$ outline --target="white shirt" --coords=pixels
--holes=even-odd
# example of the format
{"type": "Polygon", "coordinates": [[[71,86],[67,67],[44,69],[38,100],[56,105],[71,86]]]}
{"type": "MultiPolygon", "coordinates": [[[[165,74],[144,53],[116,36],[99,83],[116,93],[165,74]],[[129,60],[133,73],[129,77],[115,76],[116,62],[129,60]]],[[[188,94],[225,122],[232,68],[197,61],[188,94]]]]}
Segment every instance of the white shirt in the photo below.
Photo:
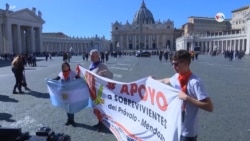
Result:
{"type": "MultiPolygon", "coordinates": [[[[198,112],[199,108],[192,104],[188,102],[185,103],[186,110],[185,114],[184,121],[182,124],[182,135],[186,137],[193,137],[197,135],[198,133],[198,112]]],[[[208,97],[208,95],[204,88],[203,84],[199,78],[193,74],[192,74],[189,79],[187,86],[187,93],[189,96],[194,98],[198,100],[202,100],[208,97]]],[[[170,84],[175,88],[181,90],[181,87],[178,78],[179,74],[177,72],[175,75],[170,78],[170,84]]]]}

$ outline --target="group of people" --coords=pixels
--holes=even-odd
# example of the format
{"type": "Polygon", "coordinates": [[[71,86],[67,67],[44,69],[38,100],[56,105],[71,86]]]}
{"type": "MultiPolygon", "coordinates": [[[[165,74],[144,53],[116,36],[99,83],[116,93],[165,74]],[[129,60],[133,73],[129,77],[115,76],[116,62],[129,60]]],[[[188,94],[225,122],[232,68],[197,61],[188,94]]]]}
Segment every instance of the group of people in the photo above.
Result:
{"type": "Polygon", "coordinates": [[[63,55],[63,61],[68,62],[70,62],[71,57],[72,59],[71,52],[64,52],[63,55]]]}
{"type": "MultiPolygon", "coordinates": [[[[181,141],[197,141],[198,129],[198,110],[202,109],[209,112],[213,112],[213,106],[212,101],[205,89],[203,84],[199,77],[192,73],[189,66],[192,61],[192,56],[188,51],[184,50],[179,50],[174,53],[171,59],[172,65],[176,73],[171,77],[158,80],[159,81],[180,90],[178,95],[179,99],[183,100],[182,111],[182,126],[181,141]]],[[[13,90],[13,94],[24,93],[22,90],[22,86],[26,90],[30,90],[27,86],[25,78],[24,67],[22,56],[19,55],[14,58],[11,64],[12,66],[12,71],[15,77],[16,81],[13,90]]],[[[113,78],[113,74],[108,68],[101,60],[101,56],[98,50],[94,49],[89,52],[92,63],[89,68],[89,70],[101,76],[111,79],[113,78]]],[[[55,79],[56,80],[61,80],[68,81],[80,78],[79,74],[71,70],[69,62],[64,62],[62,65],[61,71],[55,79]]],[[[74,113],[67,113],[67,120],[65,125],[69,125],[76,126],[74,118],[74,113]]],[[[101,119],[98,119],[98,123],[94,126],[98,131],[102,130],[103,125],[101,119]]]]}
{"type": "MultiPolygon", "coordinates": [[[[178,97],[183,101],[182,108],[182,126],[181,141],[197,141],[198,129],[198,114],[199,108],[209,112],[213,112],[213,104],[211,99],[206,91],[202,82],[199,77],[192,73],[190,67],[191,60],[192,56],[188,51],[184,50],[179,50],[174,53],[171,59],[172,66],[176,72],[172,77],[158,80],[159,81],[180,90],[178,97]]],[[[90,51],[90,56],[92,63],[89,68],[89,70],[101,76],[106,77],[112,79],[114,74],[108,69],[106,65],[101,62],[100,54],[98,50],[95,49],[90,51]]],[[[65,61],[62,65],[62,70],[55,79],[57,80],[61,79],[62,80],[70,80],[79,78],[78,74],[70,69],[70,65],[65,61]]],[[[64,124],[71,125],[75,126],[74,115],[73,113],[67,113],[68,121],[64,124]]],[[[100,131],[102,126],[102,122],[100,118],[99,121],[95,126],[100,131]]]]}
{"type": "MultiPolygon", "coordinates": [[[[98,53],[100,53],[100,61],[103,63],[108,62],[109,56],[109,52],[108,51],[102,52],[104,51],[98,53]]],[[[82,55],[83,61],[88,61],[89,53],[87,52],[86,54],[85,51],[82,55]]]]}
{"type": "MultiPolygon", "coordinates": [[[[89,68],[89,70],[97,74],[98,75],[112,79],[113,77],[113,73],[108,69],[106,65],[102,63],[100,59],[100,55],[98,51],[99,50],[94,49],[92,50],[91,50],[89,54],[90,54],[90,58],[92,62],[92,63],[89,68]]],[[[80,78],[79,74],[71,70],[70,64],[68,62],[64,62],[62,65],[61,71],[55,79],[54,77],[54,80],[58,80],[69,81],[73,79],[77,79],[80,78]]],[[[74,118],[74,113],[67,113],[67,120],[65,124],[66,125],[72,125],[74,128],[76,125],[74,118]]],[[[102,130],[102,127],[104,127],[101,121],[99,119],[99,122],[95,125],[94,126],[98,131],[102,130]]]]}
{"type": "Polygon", "coordinates": [[[230,62],[231,61],[232,61],[237,58],[240,60],[245,56],[245,51],[241,50],[242,51],[236,50],[237,51],[231,50],[226,50],[223,52],[224,58],[228,58],[230,62]]]}

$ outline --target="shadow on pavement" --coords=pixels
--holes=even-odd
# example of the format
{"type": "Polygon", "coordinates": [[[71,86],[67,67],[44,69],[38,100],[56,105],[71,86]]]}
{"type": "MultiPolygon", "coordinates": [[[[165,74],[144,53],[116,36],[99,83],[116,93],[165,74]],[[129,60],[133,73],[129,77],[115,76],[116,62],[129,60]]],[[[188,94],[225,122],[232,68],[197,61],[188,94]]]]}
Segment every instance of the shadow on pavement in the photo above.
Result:
{"type": "Polygon", "coordinates": [[[41,67],[39,68],[44,67],[48,67],[46,66],[25,66],[25,70],[37,70],[37,68],[38,68],[41,67]]]}
{"type": "Polygon", "coordinates": [[[25,70],[36,70],[36,68],[34,67],[30,68],[32,67],[27,67],[29,68],[25,67],[25,70]]]}
{"type": "Polygon", "coordinates": [[[30,90],[32,91],[29,92],[25,94],[31,95],[38,98],[50,98],[49,94],[47,93],[43,93],[35,91],[30,90]]]}
{"type": "Polygon", "coordinates": [[[17,102],[19,101],[13,98],[11,98],[8,96],[4,95],[0,95],[0,101],[7,102],[17,102]]]}
{"type": "Polygon", "coordinates": [[[11,62],[7,60],[8,61],[2,60],[0,58],[0,67],[10,66],[11,64],[11,62]]]}
{"type": "Polygon", "coordinates": [[[79,127],[91,130],[95,131],[102,133],[112,134],[112,133],[108,128],[103,125],[102,127],[101,125],[101,129],[102,130],[98,131],[98,129],[92,126],[81,123],[77,123],[76,121],[76,127],[79,127]]]}
{"type": "Polygon", "coordinates": [[[12,115],[7,113],[0,113],[0,120],[4,120],[8,122],[16,122],[16,120],[10,118],[12,118],[12,115]]]}

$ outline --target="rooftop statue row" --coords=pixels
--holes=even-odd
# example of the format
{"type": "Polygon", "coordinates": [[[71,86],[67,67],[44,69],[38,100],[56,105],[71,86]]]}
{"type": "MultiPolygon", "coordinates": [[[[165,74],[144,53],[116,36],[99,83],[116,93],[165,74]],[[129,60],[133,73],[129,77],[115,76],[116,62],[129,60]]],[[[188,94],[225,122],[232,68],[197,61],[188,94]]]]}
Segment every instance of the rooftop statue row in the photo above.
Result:
{"type": "MultiPolygon", "coordinates": [[[[15,8],[15,6],[10,6],[7,2],[5,6],[6,6],[6,9],[5,10],[7,11],[11,10],[15,8]]],[[[39,9],[37,14],[40,18],[42,15],[42,13],[39,9]]],[[[35,14],[36,12],[36,8],[34,7],[33,6],[32,10],[35,14]]]]}

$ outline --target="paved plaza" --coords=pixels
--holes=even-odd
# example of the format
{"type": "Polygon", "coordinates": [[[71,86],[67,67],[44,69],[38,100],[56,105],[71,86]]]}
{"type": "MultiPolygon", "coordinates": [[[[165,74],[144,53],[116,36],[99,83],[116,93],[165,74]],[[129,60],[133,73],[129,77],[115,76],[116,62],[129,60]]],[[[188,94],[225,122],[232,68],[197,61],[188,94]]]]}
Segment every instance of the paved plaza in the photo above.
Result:
{"type": "MultiPolygon", "coordinates": [[[[75,120],[77,123],[77,127],[65,126],[67,116],[65,111],[59,108],[52,106],[50,101],[45,82],[46,78],[55,78],[61,69],[62,57],[55,57],[46,62],[44,58],[38,58],[37,67],[26,67],[25,72],[28,85],[31,91],[24,94],[13,95],[12,90],[15,82],[14,75],[12,74],[10,65],[1,65],[0,70],[0,123],[1,127],[22,128],[23,133],[27,131],[34,134],[40,126],[47,126],[51,128],[57,133],[61,132],[70,135],[73,141],[116,141],[114,135],[108,131],[102,132],[95,131],[92,126],[98,122],[93,113],[91,108],[84,109],[80,112],[75,114],[75,120]]],[[[218,56],[200,55],[198,61],[192,62],[191,67],[192,71],[200,77],[204,83],[207,90],[211,97],[214,104],[214,113],[209,113],[201,110],[200,115],[200,125],[198,139],[200,141],[247,141],[250,137],[250,82],[250,57],[246,56],[243,60],[235,60],[231,62],[222,56],[218,56]]],[[[120,81],[127,82],[131,82],[147,76],[151,75],[158,79],[165,77],[170,77],[174,72],[170,63],[164,61],[160,62],[157,56],[153,56],[149,58],[137,58],[133,56],[123,56],[120,58],[111,58],[106,64],[114,74],[114,79],[120,81]]],[[[76,65],[80,64],[86,68],[90,65],[90,61],[83,61],[81,56],[73,56],[70,64],[73,70],[75,70],[76,65]]]]}

